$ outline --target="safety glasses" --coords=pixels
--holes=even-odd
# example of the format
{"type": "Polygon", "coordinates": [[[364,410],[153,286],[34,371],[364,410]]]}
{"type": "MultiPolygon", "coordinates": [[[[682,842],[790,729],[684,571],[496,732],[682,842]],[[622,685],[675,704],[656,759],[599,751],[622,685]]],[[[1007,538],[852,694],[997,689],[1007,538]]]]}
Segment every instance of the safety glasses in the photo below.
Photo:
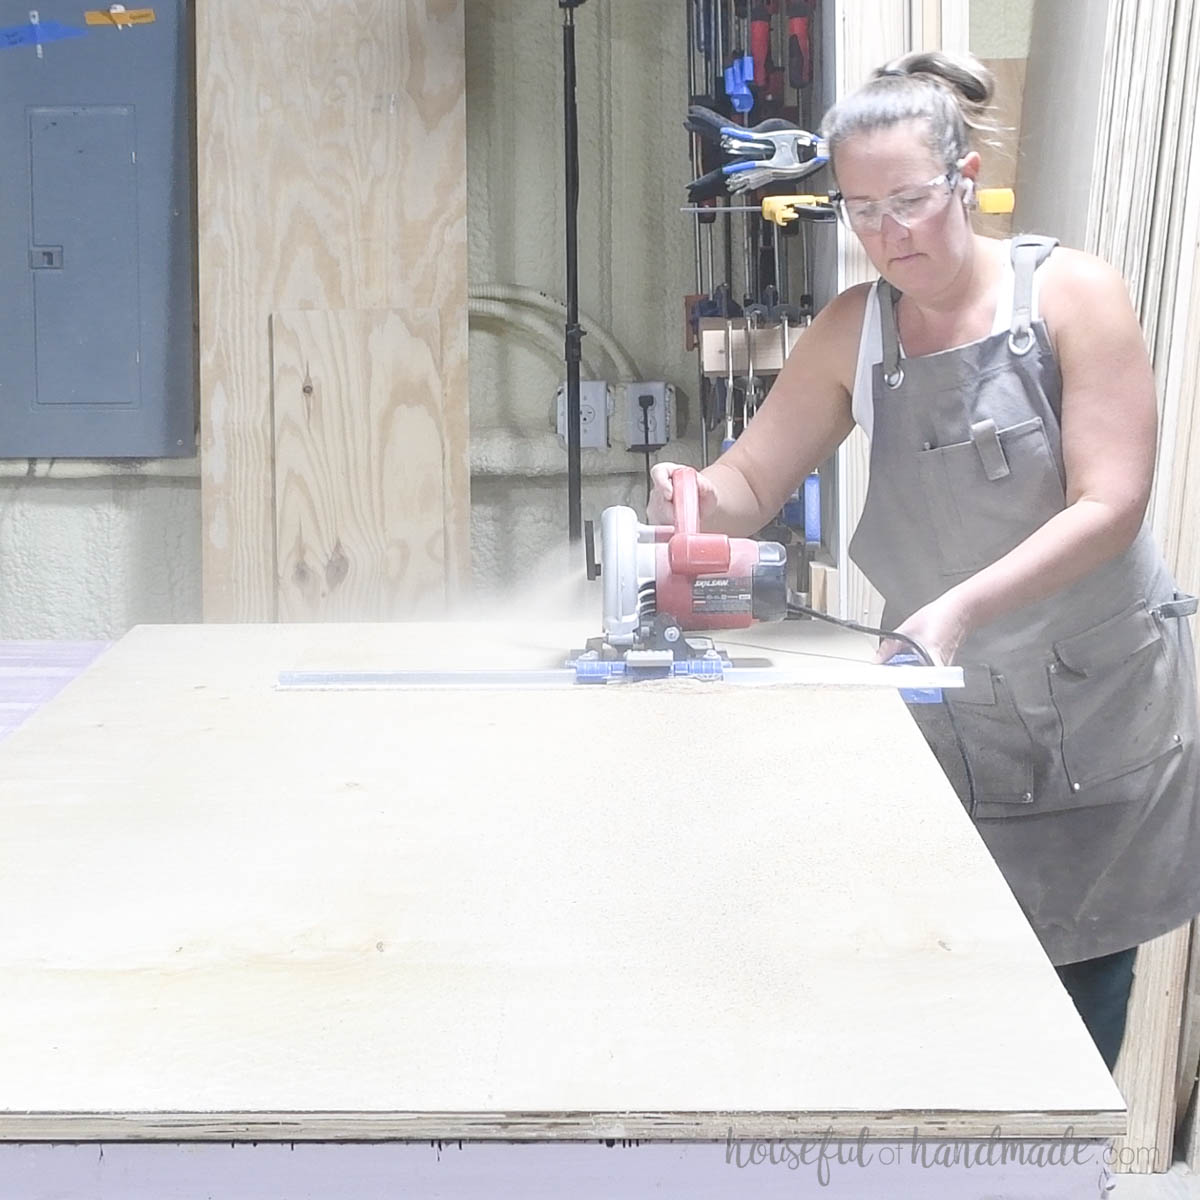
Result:
{"type": "Polygon", "coordinates": [[[839,217],[850,229],[859,234],[876,234],[881,231],[884,214],[890,216],[896,223],[905,228],[935,215],[944,208],[960,178],[957,171],[942,174],[926,183],[908,188],[880,200],[848,199],[835,192],[831,198],[839,217]]]}

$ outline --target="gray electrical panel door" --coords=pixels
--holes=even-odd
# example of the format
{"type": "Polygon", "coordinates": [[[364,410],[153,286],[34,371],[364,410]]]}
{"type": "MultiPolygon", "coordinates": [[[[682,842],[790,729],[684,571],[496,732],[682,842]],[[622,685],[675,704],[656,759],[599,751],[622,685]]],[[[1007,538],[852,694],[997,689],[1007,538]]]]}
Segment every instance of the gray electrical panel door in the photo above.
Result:
{"type": "Polygon", "coordinates": [[[195,454],[195,306],[192,197],[190,31],[185,0],[172,0],[146,8],[61,3],[23,4],[0,0],[0,457],[175,457],[195,454]]]}

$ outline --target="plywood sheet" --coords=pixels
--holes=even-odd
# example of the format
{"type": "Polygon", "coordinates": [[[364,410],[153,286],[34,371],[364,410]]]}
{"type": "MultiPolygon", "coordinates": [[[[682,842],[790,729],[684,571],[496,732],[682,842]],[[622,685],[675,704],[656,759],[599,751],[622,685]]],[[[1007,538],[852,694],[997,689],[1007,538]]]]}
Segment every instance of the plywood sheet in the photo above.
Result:
{"type": "MultiPolygon", "coordinates": [[[[0,1136],[65,1138],[696,1137],[926,1133],[1103,1136],[1122,1127],[1121,1098],[1016,904],[894,690],[839,687],[745,688],[690,682],[573,690],[312,692],[276,691],[279,670],[552,664],[591,627],[330,624],[137,628],[0,748],[0,907],[23,914],[0,943],[0,1136]],[[727,751],[699,753],[720,732],[727,751]]],[[[766,630],[740,639],[776,658],[802,652],[862,658],[865,639],[838,642],[806,625],[773,648],[766,630]]]]}
{"type": "Polygon", "coordinates": [[[197,104],[202,427],[204,611],[207,620],[271,620],[276,615],[269,315],[293,309],[436,309],[441,323],[448,545],[445,571],[452,587],[469,579],[465,77],[462,0],[402,5],[370,0],[208,0],[197,6],[197,104]]]}
{"type": "Polygon", "coordinates": [[[32,640],[0,640],[0,741],[5,737],[72,682],[108,646],[107,642],[63,642],[32,640]]]}
{"type": "Polygon", "coordinates": [[[731,356],[734,370],[739,376],[747,374],[752,366],[755,374],[772,374],[780,371],[783,359],[792,352],[804,331],[802,326],[794,325],[788,328],[786,336],[786,352],[784,348],[785,334],[781,325],[767,324],[750,328],[742,321],[727,322],[718,318],[701,318],[699,322],[702,367],[706,374],[718,377],[728,376],[731,356]]]}
{"type": "Polygon", "coordinates": [[[439,321],[436,311],[399,312],[392,310],[312,312],[292,311],[272,315],[273,409],[275,473],[275,527],[280,621],[382,620],[441,614],[447,604],[445,438],[439,321]]]}

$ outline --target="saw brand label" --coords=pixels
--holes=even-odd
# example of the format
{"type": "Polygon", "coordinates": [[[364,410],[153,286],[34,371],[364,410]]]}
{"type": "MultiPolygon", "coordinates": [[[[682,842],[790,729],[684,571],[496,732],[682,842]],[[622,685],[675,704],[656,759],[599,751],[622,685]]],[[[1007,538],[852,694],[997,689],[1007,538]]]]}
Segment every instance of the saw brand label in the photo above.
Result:
{"type": "Polygon", "coordinates": [[[723,614],[751,613],[753,600],[752,581],[749,577],[701,577],[692,582],[692,607],[694,613],[723,614]]]}

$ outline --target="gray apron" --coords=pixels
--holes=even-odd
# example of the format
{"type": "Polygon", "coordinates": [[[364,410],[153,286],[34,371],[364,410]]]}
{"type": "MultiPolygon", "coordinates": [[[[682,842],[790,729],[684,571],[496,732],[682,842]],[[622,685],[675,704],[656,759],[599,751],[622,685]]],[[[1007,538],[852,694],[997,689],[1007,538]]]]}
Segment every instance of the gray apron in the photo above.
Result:
{"type": "MultiPolygon", "coordinates": [[[[1146,526],[1130,548],[1069,587],[975,631],[959,647],[966,687],[945,693],[948,704],[913,705],[910,709],[1051,959],[1056,966],[1125,949],[1175,928],[1200,912],[1200,762],[1193,646],[1186,618],[1196,600],[1179,594],[1146,526]]],[[[919,608],[1012,549],[1066,505],[1060,431],[1061,378],[1044,322],[1031,320],[1033,272],[1057,243],[1048,238],[1013,239],[1015,285],[1012,328],[969,345],[922,357],[901,358],[895,316],[898,292],[883,280],[878,287],[884,360],[874,368],[870,486],[849,553],[885,599],[884,627],[893,629],[919,608]]]]}

